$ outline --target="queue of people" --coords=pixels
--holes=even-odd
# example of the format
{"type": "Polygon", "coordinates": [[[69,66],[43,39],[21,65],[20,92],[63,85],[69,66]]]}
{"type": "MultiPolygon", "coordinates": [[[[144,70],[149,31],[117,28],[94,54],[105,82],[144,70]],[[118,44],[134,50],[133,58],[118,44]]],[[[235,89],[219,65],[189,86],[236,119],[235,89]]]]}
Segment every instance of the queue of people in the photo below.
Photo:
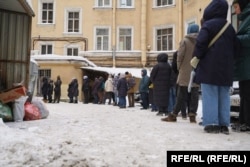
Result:
{"type": "MultiPolygon", "coordinates": [[[[177,117],[180,111],[184,120],[188,115],[190,123],[196,123],[196,119],[199,99],[199,88],[202,93],[202,124],[205,133],[218,133],[229,134],[230,118],[230,97],[229,92],[234,80],[239,82],[240,96],[240,102],[239,123],[233,124],[231,129],[241,131],[250,131],[250,62],[250,0],[234,0],[232,4],[240,21],[239,28],[237,32],[227,20],[228,4],[226,0],[212,0],[204,10],[200,28],[197,24],[188,25],[187,34],[180,43],[178,50],[174,54],[175,63],[170,64],[166,53],[160,53],[157,57],[157,64],[154,65],[150,73],[145,69],[141,69],[141,77],[138,88],[141,98],[141,110],[146,110],[151,108],[151,111],[158,111],[156,116],[167,116],[161,120],[165,122],[177,122],[177,117]],[[192,82],[190,74],[196,74],[192,82]]],[[[90,97],[93,97],[93,104],[106,104],[107,99],[109,105],[117,106],[122,109],[128,107],[134,107],[135,100],[134,97],[136,83],[132,73],[127,72],[116,75],[108,75],[106,79],[101,76],[95,78],[92,84],[86,74],[83,78],[82,90],[84,97],[84,104],[90,103],[90,97]],[[128,98],[128,106],[126,100],[128,98]]],[[[42,93],[45,101],[52,102],[52,90],[55,90],[54,102],[59,103],[61,91],[60,87],[62,83],[58,75],[57,80],[53,85],[53,80],[46,78],[43,79],[42,93]]],[[[77,79],[73,78],[68,87],[68,96],[71,103],[77,103],[79,94],[77,79]]]]}

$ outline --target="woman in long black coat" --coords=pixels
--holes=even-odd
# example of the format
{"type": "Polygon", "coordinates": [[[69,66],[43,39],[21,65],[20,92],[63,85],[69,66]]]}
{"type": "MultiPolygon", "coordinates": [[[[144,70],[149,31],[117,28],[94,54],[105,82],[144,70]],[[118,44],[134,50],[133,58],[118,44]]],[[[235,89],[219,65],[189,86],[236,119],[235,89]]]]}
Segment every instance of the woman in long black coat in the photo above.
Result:
{"type": "Polygon", "coordinates": [[[169,99],[170,79],[171,75],[171,70],[172,70],[170,65],[168,62],[168,55],[165,53],[160,53],[157,57],[157,62],[158,62],[153,68],[150,75],[150,79],[152,82],[154,86],[154,91],[153,96],[154,104],[159,107],[159,112],[156,114],[159,115],[167,114],[168,103],[169,99]]]}

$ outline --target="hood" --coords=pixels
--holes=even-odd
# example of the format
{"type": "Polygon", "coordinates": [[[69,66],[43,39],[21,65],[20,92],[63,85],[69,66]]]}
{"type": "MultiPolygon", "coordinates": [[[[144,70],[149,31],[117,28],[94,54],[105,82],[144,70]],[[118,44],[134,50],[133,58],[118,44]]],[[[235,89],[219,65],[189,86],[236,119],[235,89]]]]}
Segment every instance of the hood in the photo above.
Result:
{"type": "Polygon", "coordinates": [[[160,62],[168,62],[168,55],[165,53],[160,53],[157,57],[157,61],[160,62]]]}
{"type": "Polygon", "coordinates": [[[189,39],[190,41],[194,43],[195,41],[196,43],[196,39],[198,35],[198,33],[193,33],[191,34],[187,34],[185,37],[189,39]]]}
{"type": "Polygon", "coordinates": [[[142,72],[142,76],[146,76],[147,74],[147,70],[146,69],[142,69],[141,72],[142,72]]]}
{"type": "Polygon", "coordinates": [[[221,18],[226,19],[227,17],[228,8],[228,4],[226,0],[212,0],[209,5],[205,8],[203,16],[204,21],[205,21],[216,18],[221,18]]]}

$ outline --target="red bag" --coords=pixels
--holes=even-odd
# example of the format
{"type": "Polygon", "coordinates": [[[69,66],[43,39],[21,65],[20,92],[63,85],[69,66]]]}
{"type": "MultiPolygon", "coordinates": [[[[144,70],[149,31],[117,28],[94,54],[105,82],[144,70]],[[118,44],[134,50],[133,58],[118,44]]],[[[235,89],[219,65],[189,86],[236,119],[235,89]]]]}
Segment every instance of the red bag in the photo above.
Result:
{"type": "Polygon", "coordinates": [[[29,120],[36,120],[41,119],[41,115],[39,110],[38,107],[37,107],[31,103],[30,102],[26,102],[24,105],[25,113],[24,120],[28,121],[29,120]]]}

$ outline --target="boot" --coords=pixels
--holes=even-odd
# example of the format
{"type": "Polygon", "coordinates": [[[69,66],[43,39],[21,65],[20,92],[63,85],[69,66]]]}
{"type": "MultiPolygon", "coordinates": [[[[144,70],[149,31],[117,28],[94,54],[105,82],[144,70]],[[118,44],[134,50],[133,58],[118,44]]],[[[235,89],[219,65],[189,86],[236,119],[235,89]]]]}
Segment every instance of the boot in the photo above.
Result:
{"type": "Polygon", "coordinates": [[[196,114],[194,113],[190,113],[188,114],[190,122],[191,123],[196,123],[196,114]]]}
{"type": "Polygon", "coordinates": [[[176,117],[178,116],[172,113],[170,113],[167,115],[169,116],[161,119],[162,121],[171,122],[176,122],[177,121],[176,117]]]}
{"type": "Polygon", "coordinates": [[[196,123],[196,117],[194,116],[190,116],[189,119],[190,119],[190,123],[196,123]]]}

